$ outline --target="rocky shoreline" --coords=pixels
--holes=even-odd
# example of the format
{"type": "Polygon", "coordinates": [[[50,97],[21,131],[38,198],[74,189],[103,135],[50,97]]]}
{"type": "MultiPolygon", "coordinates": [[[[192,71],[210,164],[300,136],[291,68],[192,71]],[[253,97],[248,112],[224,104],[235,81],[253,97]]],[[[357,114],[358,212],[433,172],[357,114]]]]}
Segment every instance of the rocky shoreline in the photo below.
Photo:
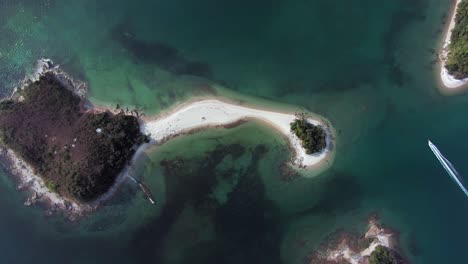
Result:
{"type": "MultiPolygon", "coordinates": [[[[93,212],[114,194],[119,187],[126,179],[131,165],[143,151],[147,148],[147,144],[143,144],[137,150],[133,156],[131,161],[116,178],[115,182],[109,190],[94,201],[90,203],[80,203],[51,191],[46,185],[45,181],[38,175],[34,171],[30,165],[19,157],[12,149],[0,146],[0,163],[16,181],[18,191],[23,191],[27,193],[28,197],[24,203],[25,206],[30,206],[39,205],[44,206],[46,215],[59,214],[72,221],[76,221],[86,215],[93,212]]],[[[87,99],[88,86],[85,82],[75,80],[63,71],[49,59],[39,59],[35,71],[21,82],[21,86],[15,88],[8,100],[23,101],[19,92],[20,90],[25,89],[32,83],[39,80],[39,78],[47,73],[52,73],[59,82],[67,89],[79,97],[85,103],[81,106],[82,110],[91,111],[105,111],[108,109],[94,109],[87,99]]]]}
{"type": "MultiPolygon", "coordinates": [[[[88,204],[79,203],[68,198],[60,196],[47,188],[45,182],[23,161],[11,150],[7,149],[3,151],[3,158],[5,165],[19,180],[20,189],[29,190],[31,195],[24,205],[33,205],[39,203],[47,204],[48,212],[63,212],[65,216],[71,220],[75,220],[84,215],[94,211],[105,201],[110,198],[126,179],[131,166],[142,152],[151,145],[158,145],[178,135],[213,127],[237,125],[249,119],[254,119],[262,121],[285,136],[294,157],[291,164],[301,169],[312,169],[316,171],[322,171],[331,166],[333,159],[333,128],[322,118],[312,116],[307,120],[316,125],[323,125],[327,134],[327,146],[322,152],[312,155],[307,155],[298,138],[290,130],[290,124],[296,117],[295,113],[278,112],[273,110],[250,107],[224,101],[218,98],[204,98],[204,99],[187,102],[164,114],[152,119],[145,118],[144,122],[139,119],[139,130],[143,133],[149,135],[149,143],[140,145],[132,157],[129,164],[121,171],[107,191],[88,204]]],[[[106,111],[114,112],[113,110],[92,106],[86,98],[88,87],[86,83],[75,80],[64,72],[49,59],[39,59],[34,73],[23,81],[21,86],[16,88],[9,100],[20,101],[24,100],[19,92],[47,74],[52,74],[64,87],[72,92],[81,99],[80,110],[97,114],[106,111]]]]}
{"type": "Polygon", "coordinates": [[[24,191],[28,193],[28,197],[24,203],[25,206],[44,205],[46,208],[46,215],[52,215],[57,213],[61,213],[68,219],[73,221],[93,210],[96,209],[89,205],[82,205],[61,196],[49,190],[46,186],[42,178],[35,174],[30,166],[16,155],[11,149],[0,147],[0,165],[6,168],[9,173],[17,181],[17,191],[24,191]]]}
{"type": "Polygon", "coordinates": [[[12,100],[21,100],[18,95],[18,91],[25,88],[30,84],[39,80],[41,76],[45,75],[47,73],[53,73],[55,77],[63,86],[83,100],[86,100],[88,91],[88,86],[86,82],[74,79],[62,70],[59,65],[55,65],[51,59],[42,58],[37,61],[36,67],[33,73],[25,77],[18,87],[15,87],[9,99],[12,100]]]}
{"type": "MultiPolygon", "coordinates": [[[[306,263],[313,264],[335,264],[339,263],[358,264],[368,264],[372,253],[380,247],[382,247],[398,255],[399,247],[399,233],[396,231],[386,227],[382,226],[379,222],[377,215],[371,215],[368,220],[368,228],[365,234],[361,235],[350,232],[340,230],[330,236],[318,249],[308,256],[306,263]]],[[[400,264],[407,263],[405,260],[401,259],[400,264]]]]}

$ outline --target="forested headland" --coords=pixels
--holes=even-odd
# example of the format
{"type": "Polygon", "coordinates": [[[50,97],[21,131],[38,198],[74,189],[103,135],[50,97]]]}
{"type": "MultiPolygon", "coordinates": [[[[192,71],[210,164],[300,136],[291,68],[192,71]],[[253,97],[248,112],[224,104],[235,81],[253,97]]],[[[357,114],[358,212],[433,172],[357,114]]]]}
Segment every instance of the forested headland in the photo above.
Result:
{"type": "Polygon", "coordinates": [[[452,32],[447,58],[445,65],[449,73],[457,79],[461,79],[468,78],[468,0],[463,0],[458,4],[457,13],[455,19],[455,26],[452,32]]]}
{"type": "Polygon", "coordinates": [[[97,113],[81,110],[82,100],[71,91],[65,88],[52,73],[46,73],[38,81],[31,83],[19,91],[15,100],[5,100],[0,102],[0,144],[15,151],[17,155],[31,166],[36,174],[42,177],[49,189],[77,202],[91,202],[110,188],[119,174],[129,162],[139,145],[148,141],[148,137],[140,132],[139,120],[136,116],[130,115],[122,110],[116,114],[107,111],[97,113]]]}

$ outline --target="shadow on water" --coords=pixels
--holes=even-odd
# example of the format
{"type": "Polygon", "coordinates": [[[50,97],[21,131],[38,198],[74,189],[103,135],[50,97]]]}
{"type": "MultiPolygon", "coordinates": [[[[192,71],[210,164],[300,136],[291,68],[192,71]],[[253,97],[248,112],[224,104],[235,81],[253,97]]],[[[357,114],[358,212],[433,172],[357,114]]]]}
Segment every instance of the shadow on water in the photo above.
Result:
{"type": "Polygon", "coordinates": [[[212,71],[209,65],[202,62],[189,60],[188,58],[183,57],[177,49],[165,43],[159,42],[148,42],[137,38],[129,25],[125,23],[120,23],[111,30],[111,38],[119,43],[129,52],[130,52],[136,61],[142,61],[155,64],[165,70],[176,75],[190,75],[212,79],[212,71]]]}
{"type": "Polygon", "coordinates": [[[280,263],[279,251],[280,239],[277,231],[275,217],[277,211],[271,202],[266,200],[264,187],[260,176],[257,172],[258,163],[269,149],[262,145],[249,149],[241,145],[234,144],[226,146],[218,146],[215,150],[205,153],[202,158],[188,159],[177,157],[173,159],[161,161],[166,181],[167,193],[167,203],[162,210],[161,215],[150,224],[141,228],[134,237],[135,259],[139,262],[152,260],[163,261],[164,244],[172,227],[186,206],[192,205],[198,214],[210,217],[213,221],[216,237],[214,241],[205,242],[195,245],[189,250],[183,252],[183,263],[280,263]],[[228,201],[222,205],[215,200],[210,195],[219,178],[234,177],[239,174],[238,182],[228,197],[228,201]],[[252,158],[247,168],[235,168],[220,172],[216,170],[217,166],[222,163],[225,156],[231,155],[234,160],[250,151],[252,158]]]}

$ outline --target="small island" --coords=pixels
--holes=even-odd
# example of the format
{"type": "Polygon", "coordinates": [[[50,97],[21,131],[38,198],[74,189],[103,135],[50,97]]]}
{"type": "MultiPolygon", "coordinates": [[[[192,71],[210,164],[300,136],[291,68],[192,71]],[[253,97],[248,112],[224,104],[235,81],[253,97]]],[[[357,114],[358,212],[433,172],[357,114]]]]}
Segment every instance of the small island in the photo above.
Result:
{"type": "MultiPolygon", "coordinates": [[[[255,108],[241,102],[230,102],[216,98],[200,98],[184,103],[154,117],[145,117],[137,111],[125,111],[118,106],[114,109],[95,107],[87,99],[87,85],[70,77],[48,59],[40,59],[34,76],[25,80],[22,86],[16,89],[10,98],[0,101],[0,161],[9,172],[19,180],[18,189],[27,190],[32,194],[24,204],[29,205],[39,203],[48,205],[49,213],[62,212],[71,220],[93,211],[112,195],[122,182],[129,177],[127,170],[138,155],[150,146],[160,145],[175,137],[208,128],[217,127],[229,128],[253,119],[260,121],[273,128],[284,136],[292,151],[291,166],[298,169],[322,169],[330,167],[334,159],[328,155],[332,152],[333,129],[325,119],[298,114],[255,108]]],[[[130,179],[137,182],[151,203],[155,204],[150,192],[142,182],[134,178],[130,179]]]]}
{"type": "Polygon", "coordinates": [[[117,115],[107,111],[103,112],[86,111],[83,107],[83,101],[71,91],[65,88],[53,73],[46,73],[36,81],[31,83],[18,91],[12,99],[0,101],[0,144],[12,151],[31,166],[35,174],[39,175],[51,191],[78,203],[88,203],[93,201],[108,190],[113,184],[118,174],[128,163],[138,147],[149,139],[140,132],[138,118],[120,111],[117,115]]]}
{"type": "Polygon", "coordinates": [[[315,263],[332,264],[344,263],[351,264],[405,264],[409,262],[400,254],[398,242],[399,241],[398,232],[382,226],[379,222],[377,215],[373,214],[368,218],[368,228],[365,234],[362,235],[351,232],[340,230],[330,235],[321,245],[321,247],[308,256],[306,263],[315,264],[315,263]]]}
{"type": "Polygon", "coordinates": [[[456,0],[445,37],[442,49],[440,53],[441,67],[440,71],[441,73],[441,80],[444,87],[450,89],[466,88],[468,84],[468,35],[467,31],[468,25],[468,0],[456,0]]]}

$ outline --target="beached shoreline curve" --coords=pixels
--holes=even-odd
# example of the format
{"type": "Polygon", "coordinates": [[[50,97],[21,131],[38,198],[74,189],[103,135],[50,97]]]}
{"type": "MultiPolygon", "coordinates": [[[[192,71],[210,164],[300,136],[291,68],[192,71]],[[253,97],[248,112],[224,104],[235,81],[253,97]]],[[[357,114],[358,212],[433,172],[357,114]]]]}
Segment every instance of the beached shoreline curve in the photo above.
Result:
{"type": "Polygon", "coordinates": [[[463,0],[453,0],[450,16],[448,18],[448,22],[446,27],[444,31],[443,40],[438,56],[440,67],[438,75],[440,89],[442,93],[451,94],[464,90],[468,89],[468,78],[461,80],[456,79],[451,75],[449,73],[445,66],[445,63],[449,52],[448,47],[450,43],[452,31],[455,26],[455,20],[458,6],[463,0]]]}
{"type": "MultiPolygon", "coordinates": [[[[290,124],[296,117],[297,113],[278,112],[246,105],[242,102],[233,102],[223,98],[205,97],[190,100],[180,104],[158,115],[151,117],[140,117],[140,130],[145,134],[149,134],[151,142],[140,146],[132,157],[131,161],[116,178],[114,183],[108,191],[89,204],[81,204],[61,196],[49,190],[40,176],[35,174],[31,167],[25,162],[11,149],[0,149],[0,161],[7,168],[17,181],[19,190],[27,190],[30,195],[24,205],[33,205],[37,203],[46,205],[48,214],[60,212],[72,221],[94,211],[113,195],[128,177],[134,163],[148,148],[162,144],[174,137],[214,127],[232,127],[253,119],[261,122],[279,132],[287,142],[293,154],[292,164],[294,169],[321,171],[331,166],[333,162],[333,148],[334,131],[329,122],[323,118],[313,114],[307,116],[308,121],[315,125],[319,125],[324,128],[327,138],[327,148],[320,153],[308,155],[302,147],[299,139],[290,130],[290,124]]],[[[48,72],[55,74],[65,87],[79,96],[86,103],[82,106],[84,111],[100,112],[105,111],[116,112],[109,107],[93,106],[86,99],[87,86],[84,82],[74,80],[56,66],[48,59],[40,59],[35,73],[24,80],[23,86],[14,90],[21,89],[31,82],[38,80],[40,76],[48,72]]],[[[15,91],[9,99],[18,95],[15,91]]]]}
{"type": "Polygon", "coordinates": [[[150,135],[155,144],[161,144],[174,137],[183,134],[196,130],[213,127],[226,126],[242,121],[246,121],[251,119],[260,121],[273,128],[283,135],[294,152],[293,164],[299,168],[308,169],[315,168],[325,161],[333,148],[333,130],[329,123],[322,118],[318,118],[308,117],[307,119],[311,124],[322,126],[326,132],[327,138],[327,147],[322,152],[310,155],[306,154],[305,150],[301,145],[300,139],[290,131],[290,123],[294,121],[297,113],[287,113],[241,105],[224,99],[212,97],[210,98],[200,98],[180,104],[172,110],[155,117],[143,118],[145,122],[142,126],[143,132],[150,135]]]}

